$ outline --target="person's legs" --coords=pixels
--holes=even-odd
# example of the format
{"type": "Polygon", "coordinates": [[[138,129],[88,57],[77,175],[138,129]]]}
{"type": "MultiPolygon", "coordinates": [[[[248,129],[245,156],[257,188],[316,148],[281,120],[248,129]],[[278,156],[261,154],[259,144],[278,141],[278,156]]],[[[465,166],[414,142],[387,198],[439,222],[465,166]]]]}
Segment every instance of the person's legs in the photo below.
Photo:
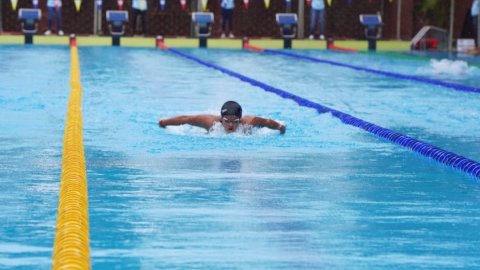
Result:
{"type": "Polygon", "coordinates": [[[230,33],[230,37],[233,37],[233,9],[228,9],[226,13],[226,20],[228,21],[228,25],[230,33]]]}
{"type": "Polygon", "coordinates": [[[324,10],[319,10],[318,13],[318,23],[319,29],[320,39],[323,39],[324,37],[324,10]]]}
{"type": "Polygon", "coordinates": [[[227,22],[227,10],[223,8],[221,9],[222,21],[221,29],[222,31],[222,37],[226,36],[225,35],[226,30],[225,32],[225,30],[227,22]]]}
{"type": "Polygon", "coordinates": [[[474,16],[473,18],[472,16],[473,36],[475,40],[475,46],[477,47],[480,45],[478,44],[477,43],[478,37],[477,39],[478,31],[478,16],[474,16]]]}
{"type": "Polygon", "coordinates": [[[143,18],[142,22],[143,32],[144,35],[148,34],[148,27],[147,29],[148,24],[146,23],[148,23],[147,16],[147,11],[145,11],[147,10],[143,11],[143,18]]]}
{"type": "Polygon", "coordinates": [[[135,35],[136,29],[136,24],[137,18],[139,14],[140,11],[136,9],[132,9],[132,18],[131,25],[132,31],[132,35],[135,35]]]}
{"type": "Polygon", "coordinates": [[[316,10],[312,8],[310,14],[310,39],[313,39],[315,32],[315,27],[318,15],[318,10],[316,10]]]}
{"type": "Polygon", "coordinates": [[[147,34],[147,11],[145,10],[146,11],[141,11],[141,16],[142,30],[142,34],[145,35],[147,34]]]}
{"type": "Polygon", "coordinates": [[[62,20],[61,9],[63,8],[59,7],[58,7],[56,12],[56,16],[57,30],[59,34],[62,33],[63,33],[62,28],[62,20]]]}
{"type": "Polygon", "coordinates": [[[54,7],[48,7],[48,21],[47,26],[49,31],[50,30],[52,29],[52,25],[55,14],[55,12],[54,7]]]}

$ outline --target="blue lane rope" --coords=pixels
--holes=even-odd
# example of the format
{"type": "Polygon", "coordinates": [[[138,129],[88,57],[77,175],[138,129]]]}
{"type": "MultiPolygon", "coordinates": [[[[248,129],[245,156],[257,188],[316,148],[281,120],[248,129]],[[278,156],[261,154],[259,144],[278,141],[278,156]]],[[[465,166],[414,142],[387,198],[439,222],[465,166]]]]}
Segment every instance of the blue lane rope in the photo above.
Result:
{"type": "Polygon", "coordinates": [[[431,158],[439,162],[457,169],[480,179],[480,163],[451,152],[439,148],[411,137],[393,131],[355,117],[308,100],[304,98],[274,87],[227,69],[205,61],[175,49],[170,48],[169,51],[203,65],[217,70],[255,86],[259,87],[268,92],[274,93],[286,99],[292,100],[301,106],[315,109],[319,113],[325,113],[329,112],[335,117],[341,120],[343,123],[354,126],[399,145],[412,150],[426,157],[431,158]]]}
{"type": "Polygon", "coordinates": [[[320,63],[333,65],[335,66],[349,68],[354,70],[367,72],[379,75],[400,79],[408,80],[430,84],[444,87],[460,91],[478,93],[480,93],[480,88],[468,86],[432,79],[417,76],[400,74],[391,72],[383,71],[362,67],[346,64],[328,60],[320,59],[312,57],[295,54],[293,53],[275,50],[265,49],[264,52],[286,56],[315,62],[320,63]]]}

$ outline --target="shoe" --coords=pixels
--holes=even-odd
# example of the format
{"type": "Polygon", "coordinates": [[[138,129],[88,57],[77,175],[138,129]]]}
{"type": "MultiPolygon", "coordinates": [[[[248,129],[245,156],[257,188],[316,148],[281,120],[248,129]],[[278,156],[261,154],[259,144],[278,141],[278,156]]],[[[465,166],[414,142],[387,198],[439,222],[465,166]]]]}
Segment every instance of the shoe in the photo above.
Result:
{"type": "Polygon", "coordinates": [[[325,39],[324,35],[320,35],[320,39],[323,40],[325,39]]]}
{"type": "Polygon", "coordinates": [[[59,36],[63,36],[64,34],[65,33],[61,30],[59,30],[58,33],[59,36]]]}
{"type": "Polygon", "coordinates": [[[222,33],[220,38],[225,38],[225,36],[226,38],[225,33],[222,33]]]}
{"type": "Polygon", "coordinates": [[[48,35],[47,36],[51,34],[51,30],[46,30],[48,31],[45,31],[44,35],[48,35]]]}
{"type": "Polygon", "coordinates": [[[313,40],[314,39],[314,35],[310,35],[309,38],[311,40],[313,40]]]}
{"type": "Polygon", "coordinates": [[[233,33],[230,33],[229,36],[229,38],[234,38],[234,37],[233,33]]]}

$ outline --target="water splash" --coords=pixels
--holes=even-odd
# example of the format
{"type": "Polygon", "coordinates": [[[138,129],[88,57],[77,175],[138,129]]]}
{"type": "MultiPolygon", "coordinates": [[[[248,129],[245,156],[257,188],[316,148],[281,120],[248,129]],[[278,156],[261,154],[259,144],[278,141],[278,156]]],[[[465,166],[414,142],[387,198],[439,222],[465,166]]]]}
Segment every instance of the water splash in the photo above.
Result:
{"type": "Polygon", "coordinates": [[[465,76],[477,69],[476,68],[469,66],[467,62],[459,60],[455,60],[443,59],[439,60],[433,59],[430,62],[429,67],[424,70],[425,73],[437,75],[446,75],[461,76],[465,76]]]}
{"type": "Polygon", "coordinates": [[[206,136],[215,137],[232,136],[236,137],[255,136],[262,137],[275,135],[279,133],[277,130],[273,130],[268,128],[256,128],[246,125],[241,125],[238,127],[238,131],[231,134],[227,134],[224,129],[221,123],[216,123],[209,132],[202,128],[188,125],[174,126],[170,126],[166,129],[170,132],[178,135],[193,136],[206,136]]]}

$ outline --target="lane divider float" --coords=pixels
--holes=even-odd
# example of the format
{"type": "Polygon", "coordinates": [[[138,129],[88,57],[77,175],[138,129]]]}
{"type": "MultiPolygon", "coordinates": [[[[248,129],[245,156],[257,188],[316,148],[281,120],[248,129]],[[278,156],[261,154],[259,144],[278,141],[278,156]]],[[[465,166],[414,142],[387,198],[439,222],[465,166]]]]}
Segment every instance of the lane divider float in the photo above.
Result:
{"type": "Polygon", "coordinates": [[[242,41],[242,48],[247,50],[259,52],[263,52],[264,50],[265,49],[257,46],[254,46],[249,44],[249,40],[248,37],[244,37],[242,41]]]}
{"type": "Polygon", "coordinates": [[[89,230],[88,204],[87,179],[82,130],[82,123],[81,102],[82,90],[80,79],[78,52],[77,46],[71,41],[71,52],[70,85],[71,89],[68,104],[62,156],[62,167],[57,215],[56,231],[53,251],[52,264],[52,269],[90,269],[89,230]]]}
{"type": "Polygon", "coordinates": [[[327,49],[331,50],[344,52],[351,53],[358,53],[358,50],[353,49],[345,47],[335,45],[334,42],[333,38],[329,37],[327,40],[326,45],[327,43],[327,49]]]}
{"type": "Polygon", "coordinates": [[[168,50],[169,49],[167,45],[165,45],[163,36],[159,35],[160,36],[156,36],[156,47],[164,50],[168,50]]]}

